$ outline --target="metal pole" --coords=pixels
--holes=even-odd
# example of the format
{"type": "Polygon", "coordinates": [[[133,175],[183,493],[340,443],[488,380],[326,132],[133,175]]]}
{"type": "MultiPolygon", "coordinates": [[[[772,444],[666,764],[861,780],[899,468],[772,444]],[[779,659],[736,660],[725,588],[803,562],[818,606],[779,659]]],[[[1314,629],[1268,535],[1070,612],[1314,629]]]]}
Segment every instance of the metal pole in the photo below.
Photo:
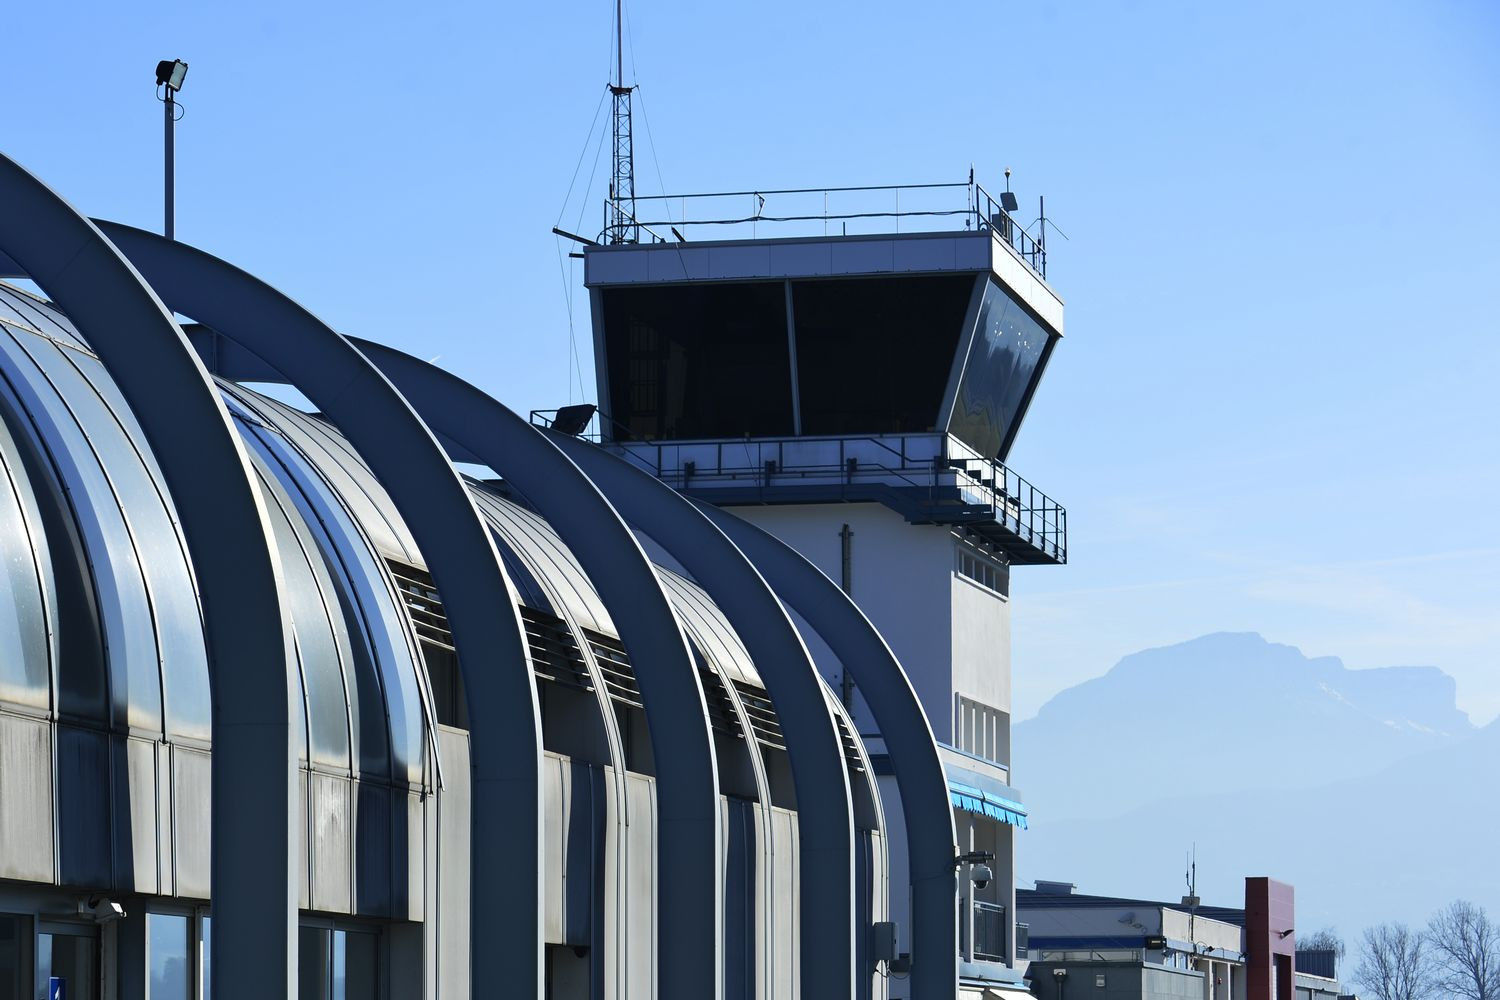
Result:
{"type": "MultiPolygon", "coordinates": [[[[852,539],[854,534],[849,524],[845,523],[840,530],[841,548],[841,588],[846,595],[852,596],[852,539]]],[[[854,684],[852,675],[845,665],[841,673],[841,700],[846,709],[852,709],[854,684]]]]}
{"type": "Polygon", "coordinates": [[[175,240],[174,175],[174,131],[175,105],[172,88],[165,87],[166,95],[164,103],[165,119],[164,123],[165,143],[164,160],[164,235],[169,240],[175,240]]]}

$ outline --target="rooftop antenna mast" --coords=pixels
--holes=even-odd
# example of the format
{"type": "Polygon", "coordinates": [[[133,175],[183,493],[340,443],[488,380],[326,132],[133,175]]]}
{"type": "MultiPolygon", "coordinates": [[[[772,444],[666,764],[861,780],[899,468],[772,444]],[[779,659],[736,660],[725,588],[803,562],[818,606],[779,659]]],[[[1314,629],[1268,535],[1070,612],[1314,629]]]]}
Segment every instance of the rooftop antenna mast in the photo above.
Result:
{"type": "Polygon", "coordinates": [[[623,0],[616,0],[616,78],[609,86],[613,103],[613,164],[608,211],[607,240],[612,243],[639,243],[639,228],[635,214],[631,97],[634,87],[623,84],[623,0]]]}

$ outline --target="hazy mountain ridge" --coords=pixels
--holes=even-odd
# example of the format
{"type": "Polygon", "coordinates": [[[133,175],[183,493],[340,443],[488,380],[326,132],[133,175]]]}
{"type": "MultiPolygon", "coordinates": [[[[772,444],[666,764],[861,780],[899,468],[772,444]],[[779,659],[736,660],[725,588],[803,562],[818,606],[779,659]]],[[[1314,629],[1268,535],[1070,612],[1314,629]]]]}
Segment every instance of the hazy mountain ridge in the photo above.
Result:
{"type": "Polygon", "coordinates": [[[1496,848],[1500,801],[1490,790],[1500,769],[1500,719],[1478,730],[1455,704],[1455,681],[1437,668],[1409,666],[1350,671],[1335,657],[1312,658],[1252,633],[1221,633],[1125,657],[1107,674],[1061,693],[1015,730],[1015,777],[1031,811],[1032,827],[1018,839],[1018,876],[1076,881],[1082,891],[1168,899],[1180,894],[1185,852],[1197,845],[1201,895],[1216,904],[1237,905],[1246,875],[1272,875],[1297,885],[1300,926],[1336,925],[1351,940],[1363,926],[1388,919],[1421,925],[1437,907],[1462,896],[1500,913],[1500,865],[1496,848]]]}
{"type": "Polygon", "coordinates": [[[1306,788],[1185,796],[1155,801],[1114,819],[1065,821],[1034,814],[1032,827],[1018,842],[1020,875],[1078,882],[1080,891],[1171,898],[1179,893],[1184,852],[1196,845],[1202,895],[1211,902],[1235,906],[1246,875],[1271,875],[1296,885],[1300,926],[1335,925],[1351,941],[1363,926],[1393,919],[1420,926],[1440,905],[1464,897],[1500,913],[1500,865],[1495,844],[1500,822],[1500,800],[1489,791],[1500,768],[1500,719],[1464,738],[1395,763],[1377,773],[1306,788]]]}
{"type": "Polygon", "coordinates": [[[1401,759],[1452,744],[1475,733],[1467,715],[1455,706],[1455,681],[1436,667],[1406,666],[1350,671],[1335,657],[1307,658],[1293,646],[1268,642],[1256,633],[1217,633],[1172,646],[1150,649],[1125,657],[1106,674],[1057,694],[1035,717],[1014,727],[1015,780],[1040,817],[1091,819],[1120,814],[1147,802],[1200,790],[1241,791],[1259,788],[1304,788],[1376,772],[1401,759]]]}

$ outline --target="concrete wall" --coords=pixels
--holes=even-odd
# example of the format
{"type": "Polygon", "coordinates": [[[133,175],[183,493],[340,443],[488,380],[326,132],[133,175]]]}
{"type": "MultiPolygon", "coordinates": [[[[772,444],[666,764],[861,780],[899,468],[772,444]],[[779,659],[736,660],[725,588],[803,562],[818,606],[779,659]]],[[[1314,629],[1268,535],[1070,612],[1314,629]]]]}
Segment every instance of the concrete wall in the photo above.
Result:
{"type": "MultiPolygon", "coordinates": [[[[845,504],[735,507],[733,513],[765,529],[797,549],[835,582],[841,581],[841,527],[847,523],[854,533],[851,546],[852,597],[881,632],[909,674],[938,740],[950,743],[952,734],[953,585],[953,539],[949,528],[911,524],[879,503],[845,504]]],[[[862,733],[874,730],[867,713],[858,711],[854,720],[862,733]]]]}

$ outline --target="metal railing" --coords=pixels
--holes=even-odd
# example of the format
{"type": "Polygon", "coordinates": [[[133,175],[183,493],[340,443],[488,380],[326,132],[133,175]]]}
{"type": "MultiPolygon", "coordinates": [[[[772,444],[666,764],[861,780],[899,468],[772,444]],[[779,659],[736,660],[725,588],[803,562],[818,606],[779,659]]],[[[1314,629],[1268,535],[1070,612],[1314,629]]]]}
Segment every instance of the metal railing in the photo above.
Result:
{"type": "MultiPolygon", "coordinates": [[[[917,435],[824,438],[806,437],[693,442],[623,442],[620,446],[661,480],[680,490],[706,486],[735,485],[761,487],[800,485],[839,487],[882,484],[925,495],[935,519],[942,520],[940,507],[988,507],[998,524],[1059,562],[1066,562],[1067,538],[1066,509],[1002,463],[973,455],[953,456],[949,447],[955,443],[946,435],[930,433],[917,435]],[[950,496],[954,490],[969,497],[956,504],[950,496]]],[[[954,510],[954,520],[963,520],[962,511],[954,510]]]]}
{"type": "MultiPolygon", "coordinates": [[[[615,445],[659,479],[681,491],[704,486],[824,486],[832,488],[884,485],[925,497],[933,519],[955,521],[971,520],[971,509],[983,506],[1003,528],[1061,564],[1067,557],[1067,509],[1000,462],[980,456],[946,434],[936,432],[882,436],[758,438],[697,441],[629,441],[630,429],[599,411],[582,439],[600,442],[599,426],[607,424],[614,429],[615,445]]],[[[530,422],[550,428],[557,410],[531,410],[530,422]]]]}
{"type": "Polygon", "coordinates": [[[995,233],[1038,275],[1046,278],[1045,215],[1039,212],[1039,237],[1035,237],[973,178],[965,181],[946,183],[755,190],[634,196],[631,207],[606,199],[599,243],[685,243],[693,239],[735,238],[748,228],[751,237],[768,236],[814,236],[869,235],[908,232],[928,232],[955,229],[995,233]]]}
{"type": "Polygon", "coordinates": [[[1004,905],[975,900],[973,904],[973,942],[972,953],[975,960],[1006,963],[1010,960],[1006,946],[1007,932],[1006,909],[1004,905]]]}

